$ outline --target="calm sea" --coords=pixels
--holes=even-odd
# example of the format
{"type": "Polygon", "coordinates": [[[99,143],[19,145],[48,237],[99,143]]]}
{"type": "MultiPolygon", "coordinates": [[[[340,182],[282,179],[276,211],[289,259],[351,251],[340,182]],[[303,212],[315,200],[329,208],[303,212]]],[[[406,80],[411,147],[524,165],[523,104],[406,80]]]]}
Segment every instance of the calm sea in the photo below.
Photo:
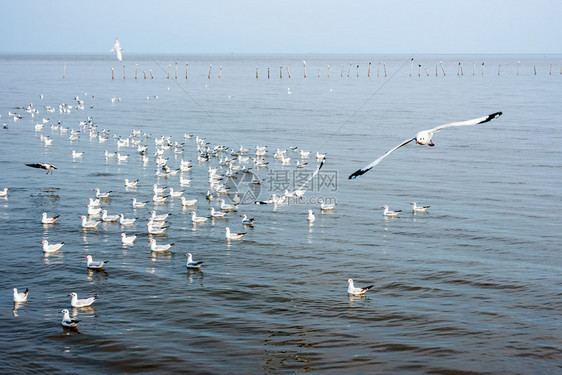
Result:
{"type": "Polygon", "coordinates": [[[562,206],[562,56],[415,56],[412,64],[410,56],[258,55],[124,56],[125,67],[110,54],[101,56],[0,55],[0,122],[8,126],[0,131],[0,188],[10,187],[8,199],[0,199],[0,329],[2,373],[120,373],[269,374],[298,372],[323,373],[499,373],[538,374],[559,373],[562,361],[562,259],[561,252],[562,206]],[[217,198],[206,201],[209,166],[225,174],[218,157],[198,163],[195,136],[205,138],[210,146],[247,147],[252,157],[256,145],[268,146],[267,167],[258,168],[246,162],[263,184],[254,191],[259,200],[295,187],[316,167],[315,152],[328,154],[325,165],[302,200],[283,206],[241,204],[237,213],[193,226],[189,212],[208,217],[210,207],[218,208],[217,198]],[[487,115],[502,110],[503,116],[482,126],[446,129],[435,136],[433,148],[410,144],[387,157],[378,167],[353,181],[346,177],[422,129],[487,115]],[[132,228],[104,222],[95,230],[81,230],[80,218],[97,187],[113,194],[103,205],[110,213],[139,218],[132,228]],[[170,168],[179,168],[181,159],[194,161],[192,171],[180,174],[193,180],[189,186],[180,186],[180,175],[157,179],[154,140],[162,135],[184,144],[183,155],[165,152],[170,168]],[[200,199],[195,208],[183,209],[179,200],[134,210],[129,199],[150,200],[154,183],[183,190],[186,197],[200,199]],[[158,243],[174,243],[171,253],[151,254],[145,224],[150,210],[172,213],[165,236],[157,236],[158,243]],[[111,131],[104,144],[83,128],[77,141],[51,127],[59,122],[75,131],[90,116],[98,129],[111,131]],[[152,137],[136,137],[148,146],[149,163],[143,164],[135,146],[118,148],[113,135],[127,138],[135,129],[152,137]],[[312,154],[308,160],[289,150],[290,166],[272,158],[275,150],[295,146],[312,154]],[[90,309],[71,309],[68,294],[73,291],[80,297],[100,295],[90,309]],[[80,321],[78,332],[62,329],[60,310],[67,308],[80,321]],[[365,297],[349,297],[346,292],[349,277],[360,286],[375,284],[365,297]],[[103,271],[93,273],[86,268],[85,255],[109,261],[103,271]],[[44,257],[40,241],[66,242],[58,253],[44,257]],[[29,302],[14,307],[11,290],[29,288],[29,302]],[[200,271],[186,271],[184,253],[205,262],[200,271]],[[51,176],[24,164],[48,162],[58,167],[51,176]],[[248,233],[239,241],[225,241],[225,227],[248,233]],[[126,163],[104,158],[105,150],[130,155],[126,163]],[[56,225],[41,225],[41,212],[61,216],[56,225]],[[121,246],[121,232],[139,235],[134,246],[121,246]],[[381,205],[402,211],[397,219],[383,219],[381,205]],[[411,214],[412,201],[431,206],[426,214],[411,214]],[[334,212],[320,212],[319,201],[338,202],[334,212]],[[242,227],[240,214],[256,218],[255,227],[242,227]],[[125,189],[123,179],[140,179],[138,189],[125,189]],[[31,105],[40,112],[33,118],[22,108],[31,105]],[[50,119],[41,132],[34,128],[44,117],[50,119]],[[70,113],[59,113],[61,103],[73,105],[70,113]],[[309,226],[306,219],[311,208],[317,220],[309,226]],[[53,145],[44,147],[41,136],[50,136],[53,145]],[[296,169],[296,160],[310,163],[303,169],[296,169]],[[72,150],[84,152],[82,158],[72,159],[72,150]],[[15,122],[8,112],[20,113],[23,118],[15,122]],[[84,109],[76,109],[76,97],[84,102],[84,109]]]}

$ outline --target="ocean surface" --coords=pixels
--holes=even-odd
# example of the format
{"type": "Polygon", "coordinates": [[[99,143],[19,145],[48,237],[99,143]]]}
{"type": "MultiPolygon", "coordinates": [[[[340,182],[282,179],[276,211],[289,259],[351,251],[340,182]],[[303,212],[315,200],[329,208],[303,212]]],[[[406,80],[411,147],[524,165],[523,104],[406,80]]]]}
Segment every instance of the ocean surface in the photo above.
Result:
{"type": "MultiPolygon", "coordinates": [[[[0,198],[0,367],[3,373],[135,373],[252,374],[309,373],[559,374],[562,366],[562,93],[561,56],[239,55],[126,55],[122,64],[112,55],[5,55],[0,55],[0,124],[0,188],[9,187],[8,198],[0,198]],[[234,213],[193,226],[189,212],[208,217],[210,208],[219,209],[218,196],[207,202],[209,166],[225,174],[217,156],[201,162],[197,160],[196,137],[205,138],[210,147],[249,148],[253,158],[256,145],[268,146],[267,168],[244,162],[262,182],[234,213]],[[480,117],[502,110],[503,116],[483,125],[447,129],[434,136],[435,148],[409,144],[397,150],[369,172],[351,181],[346,177],[419,131],[447,123],[480,117]],[[110,213],[139,218],[132,227],[102,222],[96,230],[82,230],[80,220],[96,187],[113,193],[101,204],[110,213]],[[155,143],[162,135],[183,144],[183,154],[165,150],[169,168],[178,169],[181,160],[192,160],[192,171],[165,178],[156,176],[155,143]],[[317,167],[316,152],[327,153],[325,164],[302,198],[281,206],[249,204],[295,188],[317,167]],[[145,223],[152,211],[171,214],[165,236],[154,236],[159,243],[174,243],[170,253],[151,253],[145,223]],[[153,183],[184,191],[185,198],[199,198],[195,208],[183,208],[179,199],[156,205],[151,201],[153,183]],[[116,135],[127,139],[135,129],[141,132],[135,139],[148,146],[149,161],[143,164],[135,146],[117,148],[116,135]],[[68,294],[76,291],[79,297],[100,296],[91,308],[71,309],[68,294]],[[351,277],[358,286],[375,285],[364,297],[347,296],[347,280],[351,277]],[[109,130],[108,141],[101,143],[80,123],[90,117],[100,133],[109,130]],[[60,326],[63,308],[80,321],[76,332],[60,326]],[[65,242],[59,252],[45,256],[40,241],[65,242]],[[108,261],[103,271],[88,271],[85,256],[108,261]],[[28,303],[13,305],[13,288],[29,289],[28,303]],[[200,271],[186,271],[184,253],[204,262],[200,271]],[[45,162],[57,166],[52,175],[24,164],[45,162]],[[226,241],[224,227],[248,233],[240,240],[226,241]],[[41,225],[41,212],[61,216],[55,225],[41,225]],[[59,124],[81,132],[76,142],[56,128],[59,124]],[[138,235],[134,246],[121,245],[121,232],[138,235]],[[290,166],[272,157],[277,148],[288,151],[290,166]],[[104,158],[105,151],[130,155],[127,162],[104,158]],[[397,218],[383,218],[382,205],[402,211],[397,218]],[[412,214],[410,202],[431,206],[425,214],[412,214]],[[334,211],[320,212],[320,201],[337,203],[334,211]],[[132,198],[150,202],[145,209],[132,209],[132,198]],[[255,227],[242,226],[240,214],[255,218],[255,227]],[[123,179],[139,180],[137,189],[125,188],[123,179]],[[307,160],[288,148],[312,152],[307,160]],[[73,106],[68,114],[58,111],[62,102],[73,106]],[[316,222],[307,223],[307,210],[315,212],[316,222]],[[180,176],[193,179],[189,186],[180,186],[180,176]],[[39,132],[34,128],[44,118],[49,120],[39,132]],[[50,136],[53,144],[45,146],[40,136],[50,136]],[[309,163],[304,169],[296,169],[296,160],[309,163]],[[81,158],[72,158],[72,149],[84,153],[81,158]],[[32,103],[37,115],[24,111],[32,103]],[[16,122],[9,112],[22,115],[16,122]],[[77,97],[85,106],[77,110],[77,97]]],[[[230,203],[235,188],[248,192],[248,181],[239,177],[224,198],[230,203]]]]}

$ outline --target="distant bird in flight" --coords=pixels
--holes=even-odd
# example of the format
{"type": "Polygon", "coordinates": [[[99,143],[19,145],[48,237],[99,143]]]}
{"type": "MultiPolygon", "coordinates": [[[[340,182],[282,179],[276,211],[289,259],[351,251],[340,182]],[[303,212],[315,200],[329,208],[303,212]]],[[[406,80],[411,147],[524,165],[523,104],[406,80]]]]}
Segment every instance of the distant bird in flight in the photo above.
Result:
{"type": "Polygon", "coordinates": [[[58,169],[53,165],[45,163],[26,163],[25,165],[30,167],[43,169],[47,170],[47,173],[48,175],[50,170],[51,174],[53,169],[58,169]]]}
{"type": "Polygon", "coordinates": [[[353,179],[367,172],[382,161],[388,155],[399,148],[415,140],[417,144],[432,146],[436,145],[432,141],[433,135],[446,128],[450,127],[482,124],[490,121],[503,114],[501,112],[497,112],[487,116],[460,122],[454,122],[438,126],[434,128],[418,132],[415,137],[407,139],[397,146],[391,149],[371,163],[363,168],[356,171],[349,176],[348,179],[353,179]]]}
{"type": "Polygon", "coordinates": [[[115,43],[111,51],[115,51],[116,52],[116,56],[119,61],[122,61],[122,52],[121,54],[122,49],[120,46],[120,44],[117,38],[116,37],[115,43]]]}

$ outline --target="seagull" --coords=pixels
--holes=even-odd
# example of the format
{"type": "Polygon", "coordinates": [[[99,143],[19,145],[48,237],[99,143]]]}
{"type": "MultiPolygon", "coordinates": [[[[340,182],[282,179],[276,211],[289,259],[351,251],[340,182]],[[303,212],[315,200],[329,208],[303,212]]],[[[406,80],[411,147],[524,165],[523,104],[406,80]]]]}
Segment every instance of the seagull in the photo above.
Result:
{"type": "Polygon", "coordinates": [[[156,194],[164,194],[164,193],[167,188],[168,187],[158,188],[157,184],[154,184],[153,187],[153,192],[156,194]]]}
{"type": "Polygon", "coordinates": [[[226,234],[226,239],[229,240],[234,239],[232,240],[237,240],[241,238],[242,236],[246,234],[247,233],[231,233],[230,228],[228,227],[225,228],[226,234]]]}
{"type": "Polygon", "coordinates": [[[5,188],[2,190],[0,190],[0,197],[6,197],[8,196],[8,192],[9,188],[5,188]]]}
{"type": "Polygon", "coordinates": [[[358,296],[363,295],[370,289],[375,285],[366,286],[368,287],[359,288],[355,287],[352,279],[348,279],[348,284],[349,284],[347,292],[348,294],[358,296]]]}
{"type": "Polygon", "coordinates": [[[106,210],[101,210],[101,215],[102,213],[101,220],[104,222],[116,222],[120,217],[120,215],[108,215],[106,210]]]}
{"type": "Polygon", "coordinates": [[[179,191],[174,191],[174,189],[172,188],[169,189],[169,194],[172,198],[177,197],[175,198],[180,198],[182,195],[184,191],[183,190],[179,191]]]}
{"type": "Polygon", "coordinates": [[[133,181],[129,181],[128,179],[124,179],[124,181],[125,187],[134,188],[136,188],[139,180],[138,179],[133,181]]]}
{"type": "Polygon", "coordinates": [[[225,212],[217,211],[215,211],[214,207],[211,207],[210,212],[211,217],[214,218],[224,218],[226,214],[225,212]]]}
{"type": "Polygon", "coordinates": [[[197,216],[195,211],[192,211],[191,214],[191,219],[193,223],[204,223],[208,220],[207,219],[206,217],[199,217],[197,216]]]}
{"type": "Polygon", "coordinates": [[[99,188],[94,189],[94,190],[96,193],[96,198],[104,198],[108,199],[110,194],[112,193],[112,191],[104,192],[106,193],[101,193],[99,188]]]}
{"type": "Polygon", "coordinates": [[[149,239],[148,241],[151,245],[151,251],[156,252],[162,252],[166,251],[174,245],[174,243],[162,245],[157,245],[155,239],[149,239]]]}
{"type": "Polygon", "coordinates": [[[52,176],[52,171],[53,169],[57,169],[54,165],[45,163],[26,163],[25,165],[30,167],[43,169],[47,170],[47,173],[45,174],[49,174],[49,170],[51,173],[52,176]]]}
{"type": "Polygon", "coordinates": [[[89,208],[95,208],[100,207],[100,205],[101,203],[99,198],[98,198],[94,200],[93,198],[89,198],[89,204],[86,206],[89,208]]]}
{"type": "Polygon", "coordinates": [[[123,213],[117,216],[119,216],[119,223],[122,225],[133,225],[137,218],[125,218],[123,213]]]}
{"type": "Polygon", "coordinates": [[[98,299],[98,295],[94,295],[94,297],[92,297],[84,299],[78,299],[77,294],[78,293],[73,292],[67,295],[72,297],[71,302],[71,306],[75,308],[87,307],[92,305],[95,300],[98,299]]]}
{"type": "Polygon", "coordinates": [[[53,224],[57,221],[56,220],[61,216],[59,215],[52,217],[48,217],[46,212],[43,212],[42,215],[42,221],[41,219],[42,224],[53,224]]]}
{"type": "Polygon", "coordinates": [[[74,150],[72,150],[72,158],[79,158],[83,156],[83,152],[77,152],[74,150]]]}
{"type": "Polygon", "coordinates": [[[150,222],[146,224],[148,233],[151,234],[159,235],[163,235],[165,230],[168,228],[166,227],[153,227],[153,226],[150,222]]]}
{"type": "Polygon", "coordinates": [[[450,127],[472,125],[482,124],[490,121],[502,115],[502,112],[497,112],[492,114],[474,119],[460,122],[454,122],[438,126],[431,129],[418,132],[415,137],[407,139],[397,146],[391,149],[371,163],[363,168],[356,171],[349,176],[348,179],[353,179],[367,172],[382,161],[388,155],[399,148],[415,140],[417,144],[423,145],[434,146],[432,139],[433,135],[446,128],[450,127]]]}
{"type": "Polygon", "coordinates": [[[323,202],[322,201],[320,208],[323,211],[334,210],[336,204],[327,204],[323,202]]]}
{"type": "Polygon", "coordinates": [[[72,328],[76,328],[79,321],[79,320],[71,318],[70,319],[69,311],[66,309],[63,310],[59,312],[64,314],[62,319],[61,324],[63,327],[72,328]]]}
{"type": "Polygon", "coordinates": [[[186,268],[189,269],[200,269],[200,268],[203,263],[203,261],[200,261],[194,262],[192,258],[192,254],[190,253],[188,253],[183,256],[187,256],[186,268]]]}
{"type": "Polygon", "coordinates": [[[82,219],[82,228],[88,228],[92,229],[96,228],[100,221],[94,220],[88,220],[87,217],[83,216],[78,217],[82,219]]]}
{"type": "Polygon", "coordinates": [[[138,237],[135,235],[128,236],[124,233],[121,233],[121,238],[122,244],[129,245],[133,244],[135,240],[138,237]]]}
{"type": "Polygon", "coordinates": [[[167,198],[170,196],[158,196],[157,194],[153,194],[153,201],[156,203],[165,203],[167,198]]]}
{"type": "Polygon", "coordinates": [[[88,215],[97,215],[101,213],[102,209],[101,207],[92,207],[86,206],[88,210],[88,215]]]}
{"type": "Polygon", "coordinates": [[[148,213],[151,214],[151,219],[155,221],[162,221],[166,220],[167,217],[171,215],[171,214],[168,213],[164,214],[155,214],[157,213],[153,211],[148,213]]]}
{"type": "Polygon", "coordinates": [[[197,198],[189,200],[182,196],[181,198],[180,196],[181,203],[182,201],[182,206],[191,206],[195,205],[198,200],[197,198]]]}
{"type": "Polygon", "coordinates": [[[220,206],[221,210],[226,211],[236,211],[237,209],[238,208],[234,205],[228,204],[225,203],[224,199],[219,199],[218,202],[220,202],[221,205],[220,206]]]}
{"type": "Polygon", "coordinates": [[[121,54],[122,49],[120,46],[120,44],[117,38],[116,37],[115,43],[113,47],[112,49],[111,47],[111,51],[115,51],[116,52],[116,56],[119,61],[122,61],[122,52],[121,54]]]}
{"type": "Polygon", "coordinates": [[[417,206],[416,202],[409,203],[412,205],[412,210],[415,214],[417,212],[419,213],[426,212],[426,210],[431,206],[417,206]]]}
{"type": "Polygon", "coordinates": [[[132,198],[132,202],[133,208],[144,208],[148,201],[141,202],[137,202],[136,198],[132,198]]]}
{"type": "Polygon", "coordinates": [[[253,226],[253,224],[255,220],[254,218],[248,218],[247,215],[244,214],[239,216],[242,217],[242,224],[244,225],[248,225],[253,226]]]}
{"type": "Polygon", "coordinates": [[[308,215],[307,220],[309,223],[313,223],[316,219],[314,214],[313,211],[314,210],[308,210],[308,215]]]}
{"type": "Polygon", "coordinates": [[[87,263],[87,267],[90,269],[102,269],[105,263],[109,262],[107,261],[94,261],[91,256],[92,255],[88,255],[87,257],[86,255],[87,263]]]}
{"type": "Polygon", "coordinates": [[[64,242],[59,243],[55,244],[49,244],[48,240],[43,240],[43,241],[39,243],[43,245],[43,251],[47,253],[50,252],[54,252],[59,250],[64,244],[64,242]]]}
{"type": "Polygon", "coordinates": [[[387,205],[383,205],[385,206],[380,207],[384,209],[383,214],[386,217],[397,217],[401,210],[391,211],[387,205]]]}
{"type": "Polygon", "coordinates": [[[17,303],[20,302],[26,302],[28,297],[28,293],[29,291],[27,287],[26,290],[22,292],[18,293],[17,288],[13,288],[13,302],[17,303]]]}

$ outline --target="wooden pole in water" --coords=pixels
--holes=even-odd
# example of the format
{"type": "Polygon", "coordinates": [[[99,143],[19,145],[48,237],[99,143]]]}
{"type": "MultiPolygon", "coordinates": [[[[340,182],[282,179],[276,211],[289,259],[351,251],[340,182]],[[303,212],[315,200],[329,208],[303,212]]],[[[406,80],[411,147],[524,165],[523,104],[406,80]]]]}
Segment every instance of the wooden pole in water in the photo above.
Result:
{"type": "Polygon", "coordinates": [[[472,73],[473,71],[473,77],[475,74],[475,64],[473,61],[473,68],[472,73]]]}
{"type": "Polygon", "coordinates": [[[387,74],[386,65],[387,64],[383,63],[384,75],[384,77],[387,77],[387,74]]]}
{"type": "Polygon", "coordinates": [[[500,76],[501,64],[499,64],[498,67],[498,76],[500,76]]]}
{"type": "Polygon", "coordinates": [[[66,66],[66,62],[65,61],[64,65],[62,78],[65,79],[66,66]]]}
{"type": "Polygon", "coordinates": [[[371,62],[369,62],[368,72],[368,76],[370,79],[371,67],[371,62]]]}
{"type": "Polygon", "coordinates": [[[259,77],[258,71],[259,67],[256,66],[255,78],[258,79],[259,77]]]}
{"type": "Polygon", "coordinates": [[[516,75],[518,76],[519,75],[520,65],[520,61],[518,61],[517,70],[516,75]]]}
{"type": "Polygon", "coordinates": [[[208,75],[208,79],[210,79],[211,72],[212,68],[212,65],[210,65],[208,75]]]}
{"type": "Polygon", "coordinates": [[[179,63],[175,62],[175,77],[176,81],[178,77],[178,64],[179,63]]]}
{"type": "Polygon", "coordinates": [[[146,80],[147,79],[146,72],[147,71],[143,71],[144,75],[144,79],[146,80]]]}
{"type": "Polygon", "coordinates": [[[428,73],[427,67],[424,67],[425,73],[426,71],[426,76],[429,76],[429,71],[428,73]]]}
{"type": "Polygon", "coordinates": [[[268,79],[270,79],[270,67],[268,67],[268,79]]]}
{"type": "Polygon", "coordinates": [[[536,75],[536,64],[534,67],[534,75],[536,75]]]}
{"type": "Polygon", "coordinates": [[[327,68],[327,77],[330,78],[330,65],[328,65],[327,68]]]}
{"type": "Polygon", "coordinates": [[[409,75],[411,78],[413,71],[413,58],[409,61],[411,61],[410,67],[410,71],[409,75]]]}
{"type": "Polygon", "coordinates": [[[484,67],[485,63],[483,62],[481,65],[482,69],[481,74],[483,77],[484,73],[484,67]]]}
{"type": "Polygon", "coordinates": [[[422,65],[418,64],[418,77],[421,77],[421,66],[422,65]]]}
{"type": "Polygon", "coordinates": [[[114,80],[114,68],[112,68],[112,80],[114,80]]]}
{"type": "Polygon", "coordinates": [[[359,65],[357,65],[356,68],[356,76],[358,79],[359,75],[359,65]]]}
{"type": "Polygon", "coordinates": [[[317,77],[320,78],[320,68],[318,68],[318,70],[317,77]]]}
{"type": "Polygon", "coordinates": [[[552,64],[550,64],[549,76],[550,75],[552,75],[552,64]]]}
{"type": "Polygon", "coordinates": [[[135,80],[137,80],[138,70],[138,64],[135,64],[135,77],[134,75],[135,80]]]}
{"type": "Polygon", "coordinates": [[[222,71],[222,66],[219,66],[219,73],[218,78],[221,79],[222,71]]]}
{"type": "Polygon", "coordinates": [[[280,67],[280,79],[284,78],[282,76],[282,67],[280,67]]]}
{"type": "Polygon", "coordinates": [[[288,66],[286,68],[288,77],[290,80],[291,77],[289,67],[288,66]]]}
{"type": "Polygon", "coordinates": [[[125,70],[125,64],[123,64],[123,79],[125,80],[126,79],[125,70]]]}
{"type": "Polygon", "coordinates": [[[149,69],[150,75],[152,80],[153,78],[154,80],[154,77],[151,69],[149,69]]]}
{"type": "Polygon", "coordinates": [[[460,76],[460,69],[461,63],[460,62],[458,63],[457,76],[460,76]]]}
{"type": "Polygon", "coordinates": [[[307,76],[306,69],[306,62],[307,61],[303,60],[304,70],[304,78],[308,77],[307,76]]]}
{"type": "Polygon", "coordinates": [[[351,63],[349,63],[349,66],[347,76],[349,79],[350,75],[351,67],[351,63]]]}
{"type": "Polygon", "coordinates": [[[444,62],[440,61],[440,65],[444,76],[446,76],[446,73],[444,68],[443,63],[444,62]]]}
{"type": "Polygon", "coordinates": [[[341,71],[340,78],[343,78],[344,65],[342,65],[342,70],[341,71]]]}
{"type": "Polygon", "coordinates": [[[187,80],[188,76],[188,63],[186,63],[186,72],[185,77],[187,80]]]}
{"type": "Polygon", "coordinates": [[[438,74],[438,68],[436,64],[435,71],[435,75],[437,78],[438,74]]]}
{"type": "Polygon", "coordinates": [[[377,77],[381,76],[380,75],[379,72],[380,74],[380,62],[378,63],[377,72],[377,77]]]}
{"type": "Polygon", "coordinates": [[[461,67],[460,65],[461,71],[461,76],[463,76],[464,75],[462,63],[461,62],[461,67]]]}
{"type": "Polygon", "coordinates": [[[169,66],[167,74],[167,79],[171,78],[170,77],[171,64],[169,64],[169,66]]]}

